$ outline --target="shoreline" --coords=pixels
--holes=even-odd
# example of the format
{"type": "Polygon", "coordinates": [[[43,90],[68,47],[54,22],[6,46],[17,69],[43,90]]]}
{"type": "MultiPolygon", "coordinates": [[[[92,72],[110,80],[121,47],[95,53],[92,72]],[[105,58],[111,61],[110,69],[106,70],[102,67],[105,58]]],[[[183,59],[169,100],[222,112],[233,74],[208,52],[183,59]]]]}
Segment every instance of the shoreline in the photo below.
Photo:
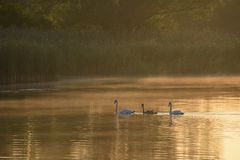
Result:
{"type": "Polygon", "coordinates": [[[68,88],[67,86],[75,85],[88,86],[95,85],[99,85],[121,83],[130,83],[128,84],[140,83],[145,84],[145,85],[153,83],[157,85],[162,85],[166,84],[168,85],[182,83],[187,85],[202,84],[204,85],[215,82],[219,84],[217,85],[226,84],[238,84],[240,81],[240,75],[238,76],[234,75],[229,76],[217,75],[218,76],[212,75],[213,76],[206,75],[208,76],[142,76],[130,77],[124,76],[120,77],[120,76],[113,77],[113,76],[91,77],[65,77],[55,81],[45,82],[23,83],[3,85],[0,85],[0,94],[8,93],[29,92],[53,91],[56,91],[60,89],[68,88]],[[158,84],[155,83],[157,82],[158,84]]]}

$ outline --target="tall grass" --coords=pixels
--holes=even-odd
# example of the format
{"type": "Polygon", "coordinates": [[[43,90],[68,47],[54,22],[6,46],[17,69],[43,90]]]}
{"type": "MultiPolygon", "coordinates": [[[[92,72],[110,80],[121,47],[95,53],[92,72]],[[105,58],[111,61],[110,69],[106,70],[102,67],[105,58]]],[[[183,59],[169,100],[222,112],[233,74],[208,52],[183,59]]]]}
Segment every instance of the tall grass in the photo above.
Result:
{"type": "Polygon", "coordinates": [[[160,32],[118,33],[113,34],[101,32],[51,31],[8,29],[0,30],[0,84],[29,82],[55,80],[60,77],[65,76],[130,76],[167,75],[199,75],[222,74],[230,75],[235,74],[239,74],[240,68],[240,64],[238,61],[240,57],[240,39],[238,35],[209,31],[202,31],[160,32]]]}

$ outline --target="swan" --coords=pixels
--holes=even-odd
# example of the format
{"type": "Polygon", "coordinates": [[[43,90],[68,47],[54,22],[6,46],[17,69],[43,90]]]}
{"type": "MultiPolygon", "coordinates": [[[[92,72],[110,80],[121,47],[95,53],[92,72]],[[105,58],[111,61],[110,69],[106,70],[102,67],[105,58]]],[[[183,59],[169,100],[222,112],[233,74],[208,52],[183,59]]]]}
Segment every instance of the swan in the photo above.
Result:
{"type": "Polygon", "coordinates": [[[129,109],[125,109],[118,111],[118,100],[116,99],[114,100],[115,108],[115,114],[124,115],[130,115],[134,113],[135,111],[129,109]]]}
{"type": "Polygon", "coordinates": [[[149,110],[145,111],[144,108],[144,104],[141,104],[143,114],[156,114],[158,113],[153,110],[149,110]]]}
{"type": "Polygon", "coordinates": [[[169,109],[169,115],[182,115],[185,113],[180,110],[172,110],[173,106],[171,102],[170,101],[168,105],[169,109]]]}

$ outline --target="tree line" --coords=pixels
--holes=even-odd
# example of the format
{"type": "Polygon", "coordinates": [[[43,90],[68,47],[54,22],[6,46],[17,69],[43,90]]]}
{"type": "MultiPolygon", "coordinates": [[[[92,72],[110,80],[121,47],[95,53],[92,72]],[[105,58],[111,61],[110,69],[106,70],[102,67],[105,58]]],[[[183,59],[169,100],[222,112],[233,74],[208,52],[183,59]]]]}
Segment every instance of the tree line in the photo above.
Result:
{"type": "Polygon", "coordinates": [[[93,76],[150,75],[189,75],[218,74],[237,74],[239,73],[237,60],[240,58],[238,54],[240,50],[240,41],[239,37],[240,27],[239,17],[240,13],[240,0],[234,0],[122,0],[20,0],[0,0],[0,84],[6,84],[55,80],[60,77],[69,76],[93,76]]]}
{"type": "MultiPolygon", "coordinates": [[[[146,28],[148,29],[153,27],[162,28],[160,29],[173,28],[177,25],[190,25],[198,23],[198,25],[203,24],[205,25],[212,17],[212,22],[220,26],[221,22],[228,21],[228,24],[231,23],[229,17],[239,14],[239,7],[240,2],[237,0],[202,0],[200,1],[192,0],[125,0],[53,0],[49,1],[45,0],[0,0],[0,25],[2,28],[15,27],[20,28],[61,29],[90,30],[121,31],[134,31],[146,28]],[[226,16],[222,16],[223,13],[226,16]]],[[[236,23],[236,19],[231,21],[236,23]]]]}

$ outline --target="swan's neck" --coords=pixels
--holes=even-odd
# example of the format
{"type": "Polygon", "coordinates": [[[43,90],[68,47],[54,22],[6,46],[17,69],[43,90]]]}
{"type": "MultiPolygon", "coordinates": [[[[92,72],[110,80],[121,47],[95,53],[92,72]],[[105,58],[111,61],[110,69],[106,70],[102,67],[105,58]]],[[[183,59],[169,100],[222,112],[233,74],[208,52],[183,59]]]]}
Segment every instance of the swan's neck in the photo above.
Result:
{"type": "Polygon", "coordinates": [[[144,106],[142,106],[142,110],[144,114],[144,106]]]}
{"type": "Polygon", "coordinates": [[[169,108],[169,114],[173,113],[172,112],[172,105],[170,105],[169,108]]]}
{"type": "Polygon", "coordinates": [[[118,111],[118,103],[116,103],[115,106],[115,112],[117,115],[118,111]]]}

